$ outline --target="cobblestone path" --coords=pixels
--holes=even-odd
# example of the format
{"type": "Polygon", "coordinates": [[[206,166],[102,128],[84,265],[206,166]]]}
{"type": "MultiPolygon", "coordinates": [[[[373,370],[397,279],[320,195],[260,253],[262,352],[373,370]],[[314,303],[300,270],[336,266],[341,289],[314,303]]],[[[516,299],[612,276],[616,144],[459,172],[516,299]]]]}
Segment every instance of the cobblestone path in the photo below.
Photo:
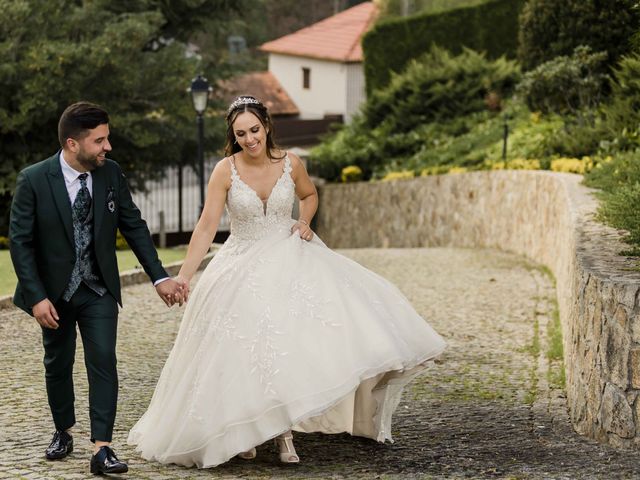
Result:
{"type": "MultiPolygon", "coordinates": [[[[508,478],[527,479],[640,478],[640,453],[616,450],[575,435],[568,423],[557,361],[549,361],[546,354],[555,306],[553,280],[541,269],[516,256],[490,250],[443,249],[392,249],[384,250],[346,250],[342,252],[392,280],[403,290],[419,311],[449,342],[449,348],[430,370],[407,388],[394,420],[394,444],[381,444],[344,435],[296,434],[296,445],[303,463],[292,467],[279,466],[272,443],[259,447],[256,461],[234,460],[215,469],[198,470],[145,462],[125,442],[127,431],[144,412],[179,325],[181,310],[165,308],[147,283],[124,289],[125,309],[121,312],[118,343],[121,390],[114,442],[117,454],[130,463],[130,479],[217,478],[508,478]]],[[[75,373],[78,423],[74,429],[75,451],[66,461],[48,462],[42,457],[52,430],[45,394],[39,330],[32,319],[14,310],[0,311],[0,478],[89,479],[88,464],[90,451],[85,373],[80,349],[75,373]]]]}

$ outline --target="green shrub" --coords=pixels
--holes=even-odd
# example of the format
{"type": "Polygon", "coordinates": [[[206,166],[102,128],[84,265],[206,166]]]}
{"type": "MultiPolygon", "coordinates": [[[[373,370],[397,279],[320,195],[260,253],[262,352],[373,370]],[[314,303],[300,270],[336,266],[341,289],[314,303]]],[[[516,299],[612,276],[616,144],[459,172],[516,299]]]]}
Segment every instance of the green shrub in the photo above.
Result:
{"type": "MultiPolygon", "coordinates": [[[[356,165],[362,169],[364,179],[381,175],[396,165],[403,165],[407,158],[412,159],[408,164],[418,172],[426,165],[434,165],[432,161],[422,161],[421,156],[433,146],[440,146],[439,139],[446,139],[469,132],[477,120],[465,116],[477,112],[491,116],[496,115],[486,111],[485,98],[489,92],[498,92],[504,95],[512,89],[519,79],[519,70],[516,64],[503,58],[492,61],[486,59],[484,55],[465,49],[463,53],[455,57],[442,49],[434,47],[430,52],[410,64],[403,74],[395,76],[388,86],[372,95],[364,106],[361,114],[356,116],[351,123],[329,136],[318,146],[312,150],[312,163],[317,174],[330,180],[340,179],[341,170],[348,165],[356,165]]],[[[483,162],[480,157],[472,163],[483,162]]]]}
{"type": "Polygon", "coordinates": [[[545,136],[544,143],[548,154],[578,158],[598,151],[601,143],[608,135],[597,108],[608,90],[610,77],[604,71],[604,63],[607,56],[606,52],[592,53],[589,47],[581,46],[576,48],[571,56],[560,56],[542,64],[525,74],[516,90],[531,110],[547,114],[554,113],[562,116],[563,123],[562,128],[558,128],[553,135],[545,136]]]}
{"type": "Polygon", "coordinates": [[[394,74],[388,86],[373,93],[368,99],[362,110],[367,125],[372,129],[384,123],[389,131],[408,131],[425,122],[449,119],[486,109],[485,98],[490,91],[504,95],[512,90],[520,77],[517,64],[502,57],[493,61],[487,60],[485,55],[465,48],[460,55],[454,56],[442,48],[434,47],[424,55],[410,62],[404,72],[400,75],[394,74]]]}
{"type": "Polygon", "coordinates": [[[624,240],[631,245],[631,249],[620,253],[624,255],[629,255],[640,256],[640,207],[640,181],[632,184],[623,186],[611,192],[606,192],[601,195],[602,204],[599,211],[600,217],[603,221],[616,228],[625,230],[629,232],[628,236],[625,236],[624,240]]]}
{"type": "Polygon", "coordinates": [[[606,52],[592,53],[590,48],[586,46],[578,46],[571,56],[559,56],[547,62],[524,74],[517,90],[532,111],[539,111],[545,114],[550,113],[580,115],[584,110],[593,109],[600,103],[609,78],[603,71],[603,64],[607,56],[606,52]]]}
{"type": "Polygon", "coordinates": [[[611,101],[602,108],[605,117],[606,127],[610,134],[610,137],[617,140],[617,148],[624,150],[640,147],[640,55],[634,54],[622,59],[614,72],[615,79],[612,83],[612,90],[611,101]]]}
{"type": "Polygon", "coordinates": [[[600,0],[528,0],[520,15],[518,57],[524,69],[529,70],[560,55],[570,55],[578,45],[588,45],[595,51],[607,51],[607,63],[612,65],[623,55],[629,52],[631,46],[629,39],[638,29],[640,13],[635,6],[638,0],[609,0],[604,2],[600,0]]]}
{"type": "Polygon", "coordinates": [[[585,184],[592,187],[600,189],[604,191],[611,192],[623,187],[640,182],[640,150],[619,153],[613,156],[608,156],[598,161],[595,166],[585,178],[585,184]]]}
{"type": "Polygon", "coordinates": [[[9,240],[7,237],[1,236],[0,237],[0,250],[5,250],[9,249],[9,240]]]}
{"type": "Polygon", "coordinates": [[[600,194],[601,204],[599,211],[600,219],[616,228],[627,230],[630,234],[624,239],[633,246],[630,251],[622,252],[623,254],[640,255],[640,207],[640,160],[640,149],[617,154],[599,161],[591,171],[585,176],[585,183],[589,186],[601,189],[602,193],[600,194]]]}
{"type": "Polygon", "coordinates": [[[367,94],[387,85],[391,78],[391,72],[402,72],[411,60],[430,50],[434,45],[438,45],[456,54],[461,53],[464,47],[486,52],[489,58],[497,58],[504,55],[512,58],[516,56],[518,40],[518,16],[525,0],[488,0],[479,5],[469,6],[435,13],[428,12],[401,18],[396,18],[380,21],[363,37],[364,65],[367,94]]]}
{"type": "Polygon", "coordinates": [[[584,156],[594,155],[599,152],[609,135],[603,122],[599,115],[595,112],[589,112],[585,115],[593,115],[588,121],[582,120],[569,116],[561,117],[561,122],[553,133],[544,138],[545,151],[549,154],[558,156],[580,158],[584,156]]]}
{"type": "MultiPolygon", "coordinates": [[[[420,13],[432,13],[441,12],[462,7],[475,6],[486,2],[488,0],[412,0],[409,6],[409,15],[420,13]]],[[[396,17],[405,15],[404,9],[408,2],[405,0],[384,0],[379,3],[381,7],[381,17],[396,17]]]]}

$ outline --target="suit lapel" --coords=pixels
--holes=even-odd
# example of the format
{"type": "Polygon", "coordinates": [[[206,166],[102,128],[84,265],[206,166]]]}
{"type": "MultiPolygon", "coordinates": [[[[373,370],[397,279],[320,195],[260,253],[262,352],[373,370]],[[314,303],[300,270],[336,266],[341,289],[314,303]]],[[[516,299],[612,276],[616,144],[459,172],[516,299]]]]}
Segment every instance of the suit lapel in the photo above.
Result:
{"type": "Polygon", "coordinates": [[[92,202],[94,218],[94,238],[98,238],[98,234],[100,229],[104,214],[105,198],[106,183],[105,174],[106,169],[104,167],[99,167],[92,171],[92,179],[93,187],[92,185],[93,195],[92,202]]]}
{"type": "Polygon", "coordinates": [[[49,160],[49,169],[47,175],[55,205],[60,216],[66,234],[72,246],[74,245],[74,237],[73,233],[71,205],[68,192],[65,183],[60,164],[59,152],[49,160]]]}

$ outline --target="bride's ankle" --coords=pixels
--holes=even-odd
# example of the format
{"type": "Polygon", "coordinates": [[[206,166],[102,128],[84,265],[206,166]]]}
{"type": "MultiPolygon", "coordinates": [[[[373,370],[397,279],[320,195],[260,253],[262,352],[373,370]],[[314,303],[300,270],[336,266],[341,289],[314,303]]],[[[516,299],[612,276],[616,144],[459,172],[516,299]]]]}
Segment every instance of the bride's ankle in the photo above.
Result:
{"type": "Polygon", "coordinates": [[[290,430],[282,434],[275,438],[275,442],[279,452],[280,461],[283,463],[299,463],[299,457],[296,452],[293,442],[293,438],[292,431],[290,430]]]}

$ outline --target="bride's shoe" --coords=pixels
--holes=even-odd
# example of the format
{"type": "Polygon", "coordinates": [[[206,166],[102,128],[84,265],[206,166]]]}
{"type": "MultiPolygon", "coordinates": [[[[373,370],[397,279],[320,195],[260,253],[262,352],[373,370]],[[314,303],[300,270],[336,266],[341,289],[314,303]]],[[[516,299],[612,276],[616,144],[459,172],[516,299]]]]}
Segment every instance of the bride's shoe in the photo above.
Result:
{"type": "Polygon", "coordinates": [[[257,454],[256,448],[255,447],[245,452],[240,452],[242,453],[237,454],[237,456],[245,460],[251,460],[256,458],[257,454]]]}
{"type": "Polygon", "coordinates": [[[275,438],[275,442],[279,452],[280,462],[288,464],[299,463],[300,459],[296,453],[295,448],[293,444],[293,436],[291,431],[289,431],[275,438]]]}

